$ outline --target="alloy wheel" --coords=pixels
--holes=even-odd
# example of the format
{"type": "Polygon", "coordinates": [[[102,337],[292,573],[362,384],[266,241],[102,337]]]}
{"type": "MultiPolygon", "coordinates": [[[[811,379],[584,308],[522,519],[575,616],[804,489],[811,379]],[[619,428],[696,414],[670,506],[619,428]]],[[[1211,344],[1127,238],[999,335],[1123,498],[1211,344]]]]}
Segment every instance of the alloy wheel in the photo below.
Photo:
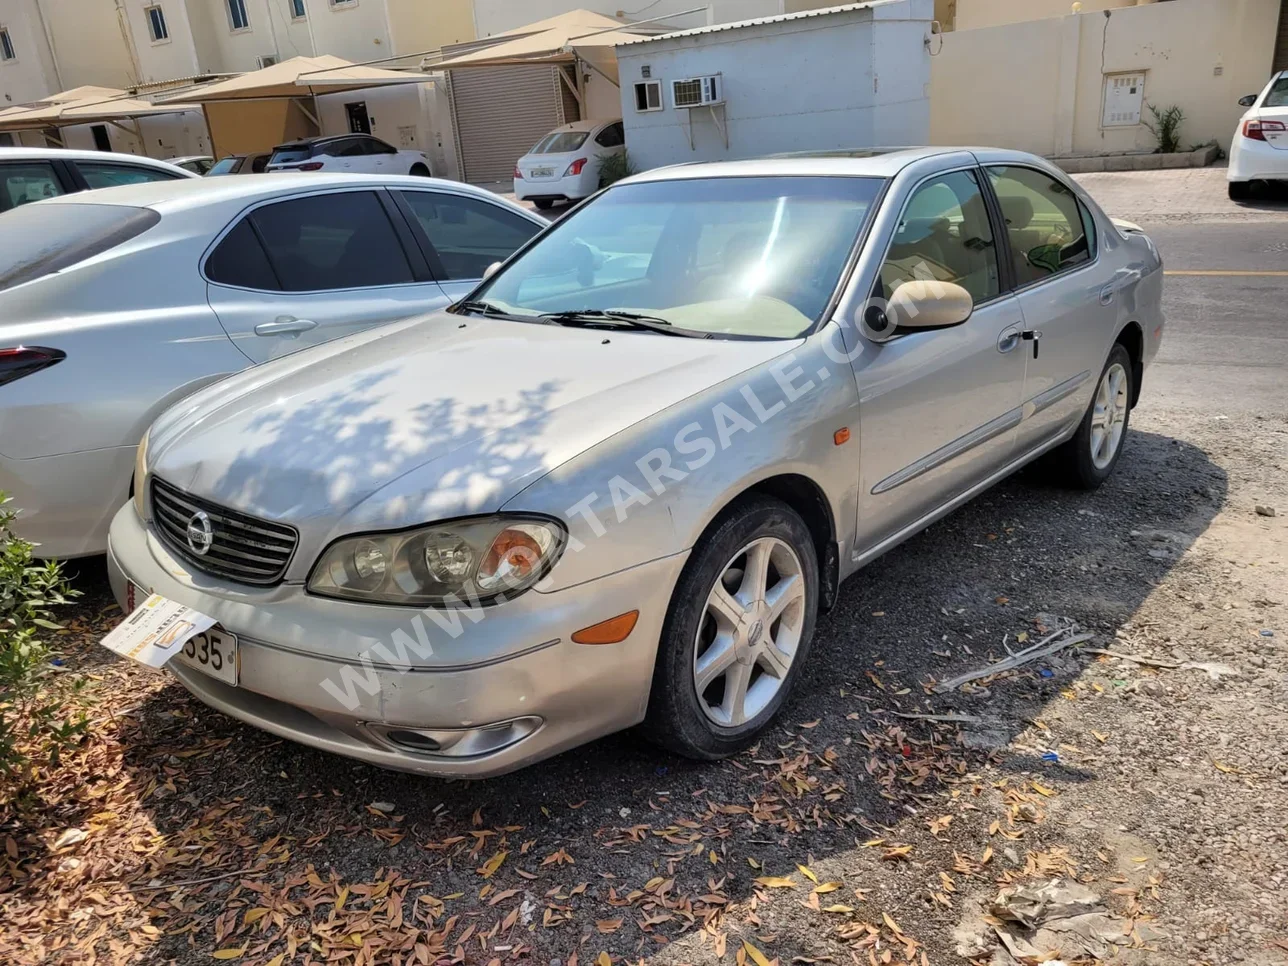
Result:
{"type": "Polygon", "coordinates": [[[1096,393],[1091,420],[1090,446],[1092,462],[1099,469],[1105,469],[1113,460],[1119,449],[1126,424],[1129,405],[1128,394],[1129,380],[1124,367],[1117,362],[1106,369],[1096,393]]]}

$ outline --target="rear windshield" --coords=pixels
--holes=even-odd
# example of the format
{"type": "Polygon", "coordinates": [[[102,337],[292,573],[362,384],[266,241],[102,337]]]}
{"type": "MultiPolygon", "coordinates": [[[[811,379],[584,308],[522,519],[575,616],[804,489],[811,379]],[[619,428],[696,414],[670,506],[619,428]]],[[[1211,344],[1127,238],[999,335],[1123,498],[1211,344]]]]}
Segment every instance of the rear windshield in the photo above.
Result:
{"type": "Polygon", "coordinates": [[[1282,77],[1273,84],[1263,103],[1262,107],[1284,107],[1288,106],[1288,77],[1282,77]]]}
{"type": "Polygon", "coordinates": [[[141,234],[160,220],[159,214],[151,209],[123,206],[87,204],[45,204],[22,206],[0,214],[0,292],[57,272],[111,249],[141,234]]]}
{"type": "Polygon", "coordinates": [[[302,146],[286,146],[275,148],[269,162],[271,164],[294,163],[309,159],[312,155],[312,146],[307,144],[302,146]]]}
{"type": "Polygon", "coordinates": [[[556,154],[572,152],[580,148],[587,138],[590,132],[575,131],[571,132],[557,132],[546,136],[532,149],[531,154],[556,154]]]}
{"type": "Polygon", "coordinates": [[[222,175],[232,173],[235,171],[238,159],[235,157],[230,156],[221,159],[214,164],[208,172],[208,175],[222,175]]]}

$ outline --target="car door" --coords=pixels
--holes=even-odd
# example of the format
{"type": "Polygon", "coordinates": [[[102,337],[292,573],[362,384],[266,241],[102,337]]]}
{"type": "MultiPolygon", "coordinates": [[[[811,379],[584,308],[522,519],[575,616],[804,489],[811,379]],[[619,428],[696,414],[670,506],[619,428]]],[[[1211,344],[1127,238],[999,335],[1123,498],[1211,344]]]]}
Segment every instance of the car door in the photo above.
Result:
{"type": "Polygon", "coordinates": [[[541,230],[543,225],[503,206],[472,196],[443,191],[404,189],[396,193],[417,233],[422,250],[443,290],[454,301],[464,296],[478,284],[489,265],[503,261],[541,230]]]}
{"type": "Polygon", "coordinates": [[[1077,424],[1086,408],[1113,338],[1120,288],[1134,280],[1105,270],[1098,257],[1099,242],[1094,220],[1067,183],[1045,171],[1030,166],[989,164],[984,168],[1004,219],[1012,272],[1025,325],[1024,353],[1027,357],[1023,420],[1017,434],[1017,450],[1022,453],[1040,446],[1077,424]]]}
{"type": "Polygon", "coordinates": [[[935,330],[908,330],[882,342],[866,342],[851,361],[859,389],[861,443],[857,546],[870,552],[1005,468],[1012,458],[1025,375],[1025,356],[1019,349],[1022,316],[999,257],[996,224],[981,186],[983,174],[974,166],[928,176],[911,190],[891,233],[872,297],[888,300],[902,283],[932,279],[960,284],[974,299],[973,313],[964,324],[935,330]]]}
{"type": "Polygon", "coordinates": [[[407,171],[398,171],[396,163],[397,151],[391,146],[375,138],[364,138],[368,152],[367,159],[370,172],[382,174],[405,174],[407,171]]]}
{"type": "Polygon", "coordinates": [[[240,215],[217,242],[205,263],[208,299],[228,335],[249,358],[261,362],[378,325],[446,306],[448,299],[433,279],[408,225],[383,191],[340,189],[266,202],[240,215]]]}

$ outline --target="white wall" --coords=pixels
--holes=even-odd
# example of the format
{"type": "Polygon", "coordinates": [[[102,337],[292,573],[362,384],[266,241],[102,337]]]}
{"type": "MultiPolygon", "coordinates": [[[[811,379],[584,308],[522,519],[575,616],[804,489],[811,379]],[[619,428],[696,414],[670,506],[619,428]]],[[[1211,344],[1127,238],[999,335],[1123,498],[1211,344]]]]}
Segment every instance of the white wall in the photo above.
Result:
{"type": "Polygon", "coordinates": [[[389,23],[384,0],[364,0],[336,5],[329,0],[307,0],[309,24],[318,54],[329,54],[357,62],[363,62],[395,56],[389,35],[389,23]]]}
{"type": "Polygon", "coordinates": [[[9,34],[15,55],[14,60],[0,60],[0,110],[44,97],[60,89],[46,35],[40,27],[33,0],[0,0],[0,24],[9,34]]]}
{"type": "Polygon", "coordinates": [[[624,16],[624,22],[665,17],[706,5],[710,6],[710,11],[671,19],[666,22],[685,29],[709,23],[724,23],[785,13],[783,0],[658,0],[654,3],[623,3],[619,0],[498,0],[474,0],[474,14],[476,37],[481,38],[514,29],[578,9],[588,9],[613,18],[625,9],[632,11],[624,16]]]}
{"type": "MultiPolygon", "coordinates": [[[[123,153],[144,155],[163,160],[176,157],[210,154],[210,144],[203,115],[199,112],[183,112],[140,119],[143,142],[131,132],[110,124],[105,124],[112,150],[123,153]]],[[[62,135],[65,147],[87,150],[97,149],[91,124],[63,128],[62,135]]],[[[132,122],[125,122],[127,126],[132,126],[132,122]]]]}
{"type": "Polygon", "coordinates": [[[677,38],[624,45],[617,49],[628,154],[640,169],[679,162],[745,158],[792,151],[861,148],[875,145],[925,143],[929,135],[930,57],[923,43],[933,16],[933,0],[894,0],[857,10],[677,38]],[[678,110],[672,106],[670,80],[717,73],[722,75],[729,146],[708,109],[678,110]],[[663,80],[664,111],[636,112],[633,86],[648,64],[653,78],[663,80]],[[693,127],[693,148],[689,136],[690,114],[693,127]]]}
{"type": "Polygon", "coordinates": [[[153,42],[144,9],[158,0],[123,0],[142,82],[153,82],[194,75],[200,71],[197,51],[186,5],[180,0],[160,0],[169,39],[153,42]]]}
{"type": "Polygon", "coordinates": [[[436,82],[374,88],[318,97],[321,132],[328,135],[349,132],[347,103],[364,102],[373,135],[396,147],[424,151],[430,158],[434,176],[459,179],[459,165],[456,157],[450,107],[445,94],[445,84],[436,82]]]}

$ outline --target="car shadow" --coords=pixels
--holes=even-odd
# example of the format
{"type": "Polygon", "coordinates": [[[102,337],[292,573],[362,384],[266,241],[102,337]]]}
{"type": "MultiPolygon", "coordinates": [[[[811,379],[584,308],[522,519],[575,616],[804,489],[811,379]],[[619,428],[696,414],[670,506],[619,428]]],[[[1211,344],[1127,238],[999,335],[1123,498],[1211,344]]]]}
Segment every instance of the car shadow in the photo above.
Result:
{"type": "MultiPolygon", "coordinates": [[[[153,789],[144,806],[171,849],[205,848],[183,868],[155,873],[155,883],[211,876],[263,864],[260,843],[280,835],[291,857],[260,881],[275,884],[308,865],[367,883],[393,867],[434,896],[465,895],[451,910],[482,927],[496,917],[476,896],[485,859],[507,853],[489,885],[538,898],[577,880],[593,883],[578,901],[601,920],[620,912],[605,899],[610,885],[623,894],[658,874],[675,878],[677,894],[706,892],[717,877],[729,903],[750,898],[758,873],[790,871],[808,854],[817,862],[852,852],[860,840],[880,836],[894,842],[925,830],[922,805],[985,762],[1033,780],[1095,781],[1096,768],[1072,766],[1051,749],[1017,744],[1017,737],[1050,710],[1096,656],[1077,650],[1059,653],[970,688],[933,695],[930,684],[986,665],[1064,619],[1096,634],[1094,645],[1105,647],[1212,521],[1226,499],[1227,477],[1200,448],[1161,435],[1132,430],[1115,475],[1095,494],[1053,488],[1033,469],[1009,479],[877,560],[843,585],[836,606],[818,621],[812,652],[788,705],[754,750],[728,762],[697,763],[657,750],[627,732],[594,742],[517,773],[485,781],[445,781],[387,771],[282,741],[209,710],[173,683],[149,697],[126,724],[124,769],[135,789],[153,789]],[[963,715],[968,723],[925,721],[918,714],[963,715]],[[556,850],[576,861],[565,870],[556,850]]],[[[597,937],[598,946],[634,958],[649,934],[629,917],[621,931],[597,937]]],[[[184,901],[217,904],[235,885],[227,879],[193,886],[184,901]]],[[[148,962],[185,955],[188,937],[159,939],[148,962]]],[[[537,933],[550,956],[576,947],[576,934],[537,933]]],[[[156,903],[160,885],[133,886],[144,906],[156,903]]],[[[677,934],[683,920],[655,928],[677,934]]]]}

